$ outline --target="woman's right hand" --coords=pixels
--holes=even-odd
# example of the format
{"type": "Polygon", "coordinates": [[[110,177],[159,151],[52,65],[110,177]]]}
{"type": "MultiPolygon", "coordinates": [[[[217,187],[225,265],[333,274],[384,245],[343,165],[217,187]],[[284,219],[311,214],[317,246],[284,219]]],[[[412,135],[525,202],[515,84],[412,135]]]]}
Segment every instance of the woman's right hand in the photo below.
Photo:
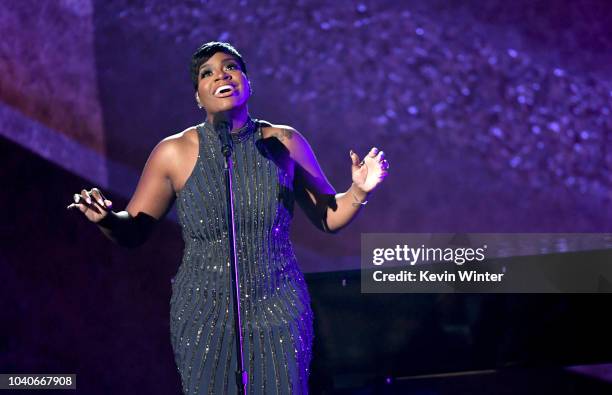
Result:
{"type": "Polygon", "coordinates": [[[97,188],[93,188],[88,191],[83,189],[80,194],[74,194],[73,199],[75,201],[66,208],[69,209],[78,208],[86,217],[90,222],[98,223],[107,216],[109,211],[112,207],[112,202],[104,197],[101,191],[97,188]]]}

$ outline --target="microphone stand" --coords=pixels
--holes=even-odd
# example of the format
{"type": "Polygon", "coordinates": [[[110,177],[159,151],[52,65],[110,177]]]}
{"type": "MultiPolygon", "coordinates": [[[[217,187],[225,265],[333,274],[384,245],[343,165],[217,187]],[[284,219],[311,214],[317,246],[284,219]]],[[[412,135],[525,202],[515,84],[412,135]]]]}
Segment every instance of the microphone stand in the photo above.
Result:
{"type": "Polygon", "coordinates": [[[234,318],[235,343],[237,355],[238,369],[236,372],[236,382],[239,390],[245,395],[247,394],[248,373],[245,369],[244,365],[243,344],[243,337],[241,329],[239,274],[237,258],[235,235],[234,202],[232,186],[233,176],[233,163],[231,158],[233,151],[233,142],[230,135],[231,128],[232,123],[225,114],[219,114],[214,123],[214,129],[218,134],[221,141],[221,150],[225,160],[224,170],[226,195],[226,215],[228,227],[229,254],[230,262],[232,294],[234,302],[233,306],[234,318]]]}

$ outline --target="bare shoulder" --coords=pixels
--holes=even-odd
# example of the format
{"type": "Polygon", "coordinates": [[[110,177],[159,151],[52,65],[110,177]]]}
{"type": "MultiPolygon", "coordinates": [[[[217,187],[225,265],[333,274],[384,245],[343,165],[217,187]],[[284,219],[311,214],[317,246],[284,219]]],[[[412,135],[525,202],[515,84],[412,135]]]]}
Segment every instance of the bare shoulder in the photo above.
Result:
{"type": "Polygon", "coordinates": [[[305,137],[301,133],[291,126],[285,125],[274,124],[262,128],[262,134],[264,138],[276,138],[287,148],[292,155],[297,154],[304,150],[309,150],[310,147],[305,137]]]}
{"type": "Polygon", "coordinates": [[[195,126],[192,126],[178,133],[169,136],[160,141],[159,146],[166,150],[176,149],[177,150],[187,148],[195,144],[196,146],[198,143],[197,130],[195,126]]]}
{"type": "Polygon", "coordinates": [[[160,141],[153,150],[152,156],[159,156],[166,160],[171,160],[174,162],[179,161],[187,156],[192,152],[197,153],[198,141],[196,127],[190,127],[178,133],[169,136],[160,141]]]}
{"type": "Polygon", "coordinates": [[[273,125],[263,127],[262,129],[263,137],[265,138],[274,137],[283,142],[287,140],[291,140],[297,135],[301,135],[297,130],[290,126],[286,125],[272,124],[273,125]]]}
{"type": "Polygon", "coordinates": [[[196,127],[190,127],[178,133],[169,136],[160,141],[153,150],[149,158],[149,164],[153,166],[174,180],[177,180],[181,178],[182,169],[192,167],[197,158],[198,150],[198,140],[196,127]]]}

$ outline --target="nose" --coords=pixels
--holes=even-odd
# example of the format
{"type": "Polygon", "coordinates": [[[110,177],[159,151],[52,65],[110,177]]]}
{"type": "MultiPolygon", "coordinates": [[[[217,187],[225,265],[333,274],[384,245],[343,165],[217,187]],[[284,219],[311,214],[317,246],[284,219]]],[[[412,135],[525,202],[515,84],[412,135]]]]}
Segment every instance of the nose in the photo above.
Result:
{"type": "Polygon", "coordinates": [[[231,78],[230,74],[227,73],[223,70],[219,71],[221,72],[215,74],[215,81],[224,80],[230,79],[231,78]]]}

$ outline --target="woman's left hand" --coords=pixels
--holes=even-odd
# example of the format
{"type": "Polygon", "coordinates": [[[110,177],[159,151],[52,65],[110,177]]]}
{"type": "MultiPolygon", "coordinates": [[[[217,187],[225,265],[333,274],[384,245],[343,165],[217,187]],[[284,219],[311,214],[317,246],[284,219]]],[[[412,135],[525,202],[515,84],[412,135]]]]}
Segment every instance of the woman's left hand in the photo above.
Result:
{"type": "Polygon", "coordinates": [[[388,174],[389,164],[385,157],[384,152],[379,150],[374,146],[361,162],[358,155],[351,150],[350,155],[352,162],[352,180],[356,187],[362,190],[363,192],[368,193],[375,189],[383,180],[388,174]]]}

